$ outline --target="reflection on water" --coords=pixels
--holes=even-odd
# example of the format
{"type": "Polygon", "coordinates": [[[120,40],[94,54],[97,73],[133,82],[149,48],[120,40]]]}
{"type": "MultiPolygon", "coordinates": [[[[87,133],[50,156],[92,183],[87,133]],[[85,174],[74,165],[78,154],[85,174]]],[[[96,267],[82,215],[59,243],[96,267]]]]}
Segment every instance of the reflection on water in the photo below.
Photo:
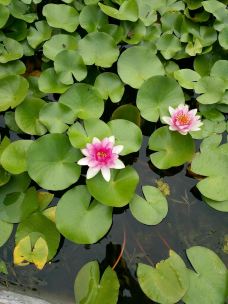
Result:
{"type": "Polygon", "coordinates": [[[106,237],[96,244],[87,246],[74,244],[64,239],[62,246],[54,260],[41,271],[36,270],[34,266],[20,267],[12,267],[12,258],[13,242],[12,238],[0,251],[0,257],[8,261],[9,276],[0,275],[0,284],[10,287],[30,295],[38,296],[51,302],[59,304],[69,304],[74,303],[73,286],[75,277],[80,268],[89,261],[96,259],[101,263],[101,270],[105,269],[107,265],[113,265],[120,252],[125,230],[126,234],[126,246],[123,257],[116,268],[121,284],[119,304],[138,303],[148,304],[153,302],[147,299],[140,290],[135,277],[136,266],[138,262],[154,265],[163,258],[167,258],[170,247],[183,257],[186,263],[185,249],[196,245],[205,246],[215,251],[226,264],[228,264],[228,256],[223,250],[225,234],[227,236],[227,215],[210,208],[204,203],[198,199],[198,194],[195,188],[196,180],[186,176],[186,167],[178,168],[174,171],[162,172],[153,169],[146,154],[147,138],[145,138],[143,147],[135,161],[134,165],[140,176],[140,184],[136,192],[141,195],[141,185],[156,185],[156,180],[162,177],[169,186],[171,194],[168,198],[169,210],[167,217],[163,222],[155,226],[147,226],[135,221],[128,208],[114,209],[113,225],[106,237]]]}

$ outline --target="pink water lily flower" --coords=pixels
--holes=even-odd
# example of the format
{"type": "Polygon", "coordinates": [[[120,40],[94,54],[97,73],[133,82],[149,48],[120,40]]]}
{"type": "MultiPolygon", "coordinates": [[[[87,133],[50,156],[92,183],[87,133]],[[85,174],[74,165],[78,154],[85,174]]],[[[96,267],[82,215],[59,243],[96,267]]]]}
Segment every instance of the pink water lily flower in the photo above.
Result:
{"type": "Polygon", "coordinates": [[[86,156],[78,161],[78,165],[86,165],[89,167],[87,173],[86,178],[89,179],[93,177],[100,171],[107,182],[109,182],[111,176],[110,169],[121,169],[125,167],[122,161],[117,158],[119,158],[119,154],[123,149],[123,145],[118,145],[114,146],[115,140],[115,136],[105,137],[102,141],[95,137],[93,138],[92,143],[88,143],[84,149],[81,149],[81,152],[86,156]]]}
{"type": "Polygon", "coordinates": [[[173,131],[178,131],[180,134],[185,135],[189,132],[192,131],[198,131],[203,124],[200,119],[200,115],[196,115],[197,111],[197,109],[189,110],[189,109],[188,105],[185,105],[181,104],[175,109],[173,109],[170,105],[169,110],[171,117],[165,116],[162,117],[162,120],[169,125],[169,129],[173,131]]]}

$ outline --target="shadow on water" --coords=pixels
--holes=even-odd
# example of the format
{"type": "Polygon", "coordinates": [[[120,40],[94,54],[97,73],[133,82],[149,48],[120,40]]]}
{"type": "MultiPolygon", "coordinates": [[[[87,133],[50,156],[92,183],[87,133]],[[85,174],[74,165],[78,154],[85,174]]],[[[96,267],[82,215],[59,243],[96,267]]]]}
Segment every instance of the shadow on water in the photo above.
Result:
{"type": "Polygon", "coordinates": [[[0,284],[30,295],[34,295],[58,304],[74,304],[73,286],[76,274],[83,265],[92,260],[97,259],[100,263],[102,272],[109,265],[113,265],[120,252],[125,230],[126,236],[126,245],[123,256],[116,268],[121,285],[119,304],[137,303],[148,304],[153,303],[141,292],[135,275],[138,262],[154,265],[162,259],[167,258],[169,249],[173,249],[184,258],[189,266],[185,253],[185,249],[197,245],[205,246],[215,251],[227,265],[228,257],[223,251],[224,237],[227,233],[227,215],[212,209],[199,199],[195,186],[197,181],[186,175],[186,166],[179,167],[174,170],[160,171],[153,168],[149,160],[146,150],[148,138],[145,136],[142,149],[139,154],[133,156],[133,165],[140,175],[140,184],[137,189],[137,193],[141,195],[141,186],[146,185],[156,185],[156,181],[161,178],[170,186],[170,194],[168,198],[169,210],[167,217],[157,226],[147,226],[140,223],[133,218],[128,208],[114,209],[113,224],[108,234],[99,242],[93,245],[76,245],[66,240],[62,240],[62,245],[56,257],[41,271],[36,270],[34,266],[20,267],[12,267],[13,237],[0,251],[0,257],[7,261],[9,276],[0,275],[0,284]]]}

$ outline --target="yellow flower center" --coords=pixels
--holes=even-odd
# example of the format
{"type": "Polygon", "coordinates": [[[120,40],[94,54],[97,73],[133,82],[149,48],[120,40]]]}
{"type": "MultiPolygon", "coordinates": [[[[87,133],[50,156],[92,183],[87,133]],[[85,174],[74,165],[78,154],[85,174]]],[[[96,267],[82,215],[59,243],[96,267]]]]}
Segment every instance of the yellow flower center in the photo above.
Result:
{"type": "Polygon", "coordinates": [[[98,151],[100,152],[97,152],[97,157],[105,158],[107,155],[108,154],[102,151],[98,151]]]}
{"type": "Polygon", "coordinates": [[[189,124],[190,120],[190,117],[188,115],[184,114],[179,114],[178,116],[177,114],[177,119],[180,124],[183,125],[189,124]]]}

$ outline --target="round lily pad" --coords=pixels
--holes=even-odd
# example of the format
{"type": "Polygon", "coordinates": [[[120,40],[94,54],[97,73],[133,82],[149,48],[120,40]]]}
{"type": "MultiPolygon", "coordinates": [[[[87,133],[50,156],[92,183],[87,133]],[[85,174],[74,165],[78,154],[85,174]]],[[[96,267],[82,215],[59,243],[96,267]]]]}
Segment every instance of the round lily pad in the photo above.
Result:
{"type": "Polygon", "coordinates": [[[31,178],[39,185],[45,189],[54,190],[60,190],[65,189],[77,181],[80,175],[80,166],[75,163],[80,159],[81,155],[80,152],[71,146],[67,136],[63,134],[59,134],[49,134],[42,137],[32,143],[28,152],[28,172],[31,178]]]}
{"type": "Polygon", "coordinates": [[[120,170],[112,170],[111,175],[111,180],[108,182],[105,181],[101,174],[102,173],[97,174],[94,178],[87,180],[87,186],[90,193],[96,200],[108,206],[119,207],[125,206],[129,203],[133,196],[137,185],[139,181],[139,177],[136,171],[131,167],[129,166],[125,168],[120,170]]]}
{"type": "Polygon", "coordinates": [[[207,203],[210,207],[216,210],[223,212],[228,212],[228,200],[222,201],[216,201],[208,198],[204,196],[203,197],[203,201],[207,203]]]}
{"type": "Polygon", "coordinates": [[[144,81],[155,75],[164,75],[164,69],[162,64],[155,54],[148,47],[142,46],[135,46],[125,50],[119,57],[117,65],[118,69],[118,73],[122,81],[127,84],[134,88],[140,88],[144,81]]]}
{"type": "Polygon", "coordinates": [[[141,113],[142,117],[149,121],[156,122],[160,117],[169,115],[168,112],[168,107],[171,106],[175,108],[180,104],[185,102],[184,94],[179,84],[173,79],[163,76],[153,76],[145,81],[139,89],[138,91],[136,103],[141,113]]]}
{"type": "Polygon", "coordinates": [[[72,85],[65,93],[60,96],[59,102],[71,108],[75,115],[77,117],[82,119],[99,118],[102,114],[104,110],[104,103],[100,95],[96,89],[92,86],[88,84],[81,83],[77,83],[77,84],[72,85]]]}
{"type": "Polygon", "coordinates": [[[159,223],[164,219],[167,214],[168,210],[168,206],[166,198],[164,196],[159,189],[151,186],[143,186],[142,190],[145,197],[145,199],[141,197],[136,194],[135,195],[133,199],[130,203],[129,205],[132,215],[140,222],[147,225],[155,225],[159,223]]]}
{"type": "Polygon", "coordinates": [[[177,132],[171,131],[166,126],[158,129],[150,136],[149,141],[149,149],[155,151],[159,151],[150,155],[151,162],[159,169],[167,169],[176,166],[180,166],[186,162],[191,160],[195,152],[195,147],[194,142],[190,135],[182,135],[177,132]]]}
{"type": "Polygon", "coordinates": [[[112,65],[117,59],[119,55],[119,50],[115,42],[115,41],[109,34],[101,32],[94,32],[87,34],[84,38],[79,41],[79,50],[81,57],[82,55],[83,60],[86,65],[92,65],[94,64],[101,67],[107,68],[112,66],[112,65]]]}
{"type": "Polygon", "coordinates": [[[138,17],[138,5],[136,0],[125,0],[127,1],[122,1],[117,3],[121,3],[119,9],[117,9],[111,6],[106,5],[100,2],[99,1],[99,5],[102,11],[107,15],[113,18],[121,20],[128,20],[133,22],[137,21],[138,17]]]}
{"type": "Polygon", "coordinates": [[[108,24],[108,17],[101,11],[97,5],[87,5],[85,6],[84,6],[80,13],[79,18],[79,20],[80,26],[88,32],[93,32],[100,31],[101,28],[107,24],[108,24]]]}
{"type": "Polygon", "coordinates": [[[69,87],[69,85],[67,85],[61,82],[58,75],[57,74],[54,69],[55,68],[49,68],[45,70],[41,73],[41,74],[38,81],[39,90],[42,92],[47,93],[64,93],[69,87]]]}
{"type": "MultiPolygon", "coordinates": [[[[22,57],[23,55],[23,49],[20,43],[14,39],[6,37],[7,38],[4,38],[0,44],[0,63],[6,63],[10,61],[16,60],[22,57]]],[[[1,42],[1,38],[0,40],[1,42]]]]}
{"type": "Polygon", "coordinates": [[[4,245],[6,243],[10,236],[13,230],[13,225],[10,223],[5,222],[5,221],[0,220],[0,228],[1,226],[0,235],[0,247],[4,245]]]}
{"type": "Polygon", "coordinates": [[[90,204],[91,197],[86,188],[86,186],[77,186],[64,194],[58,203],[56,213],[56,224],[58,229],[65,237],[73,242],[81,244],[91,244],[96,242],[100,239],[106,234],[110,227],[112,223],[112,208],[104,205],[94,200],[90,204]]]}

